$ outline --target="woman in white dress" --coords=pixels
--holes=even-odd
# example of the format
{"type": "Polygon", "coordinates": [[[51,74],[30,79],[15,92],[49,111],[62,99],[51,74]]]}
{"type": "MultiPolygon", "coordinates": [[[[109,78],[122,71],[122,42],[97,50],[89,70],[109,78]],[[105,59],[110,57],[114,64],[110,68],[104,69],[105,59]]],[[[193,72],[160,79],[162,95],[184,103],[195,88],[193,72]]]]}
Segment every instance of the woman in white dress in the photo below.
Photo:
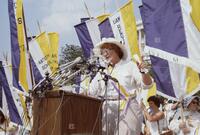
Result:
{"type": "Polygon", "coordinates": [[[149,73],[139,72],[147,66],[143,62],[137,64],[132,61],[127,59],[127,52],[124,45],[120,43],[120,42],[113,38],[104,38],[96,47],[104,58],[109,61],[110,68],[103,71],[107,73],[108,80],[106,82],[104,77],[105,77],[102,73],[98,73],[91,82],[89,91],[89,95],[98,96],[102,96],[105,100],[107,97],[107,104],[108,108],[106,109],[105,101],[103,108],[103,134],[110,135],[139,135],[141,131],[142,121],[142,114],[140,106],[136,99],[136,90],[143,88],[150,88],[152,85],[152,79],[149,73]],[[118,106],[119,100],[119,94],[121,95],[120,100],[125,102],[126,105],[119,110],[119,104],[118,106]],[[117,82],[120,86],[119,89],[117,82]],[[107,119],[105,118],[107,114],[107,119]]]}
{"type": "Polygon", "coordinates": [[[145,119],[146,117],[146,123],[147,121],[146,125],[149,130],[151,135],[161,135],[159,134],[163,132],[162,131],[166,128],[166,122],[164,112],[160,110],[159,109],[161,102],[160,104],[160,100],[159,98],[155,96],[150,96],[152,97],[149,97],[147,101],[148,101],[149,105],[149,109],[148,111],[144,105],[143,103],[142,106],[144,114],[145,119]]]}

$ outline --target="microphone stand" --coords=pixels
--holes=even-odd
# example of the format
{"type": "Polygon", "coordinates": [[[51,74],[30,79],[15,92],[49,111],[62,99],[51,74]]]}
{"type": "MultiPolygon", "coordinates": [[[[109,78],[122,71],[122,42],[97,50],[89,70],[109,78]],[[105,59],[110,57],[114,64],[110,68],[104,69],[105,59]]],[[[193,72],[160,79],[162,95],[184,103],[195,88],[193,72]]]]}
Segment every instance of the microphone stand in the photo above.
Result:
{"type": "Polygon", "coordinates": [[[107,93],[108,89],[108,79],[109,81],[108,75],[106,75],[103,71],[104,75],[103,73],[104,77],[103,79],[105,83],[105,97],[104,95],[105,99],[105,110],[106,112],[105,111],[106,123],[106,135],[108,135],[108,101],[107,97],[108,97],[107,93]]]}
{"type": "MultiPolygon", "coordinates": [[[[108,81],[109,79],[113,80],[113,81],[118,83],[119,84],[118,80],[115,78],[109,75],[102,71],[99,72],[104,76],[103,79],[104,83],[105,81],[105,96],[104,94],[105,100],[105,106],[106,108],[105,109],[106,113],[105,111],[106,123],[106,135],[110,135],[108,133],[108,81]]],[[[120,93],[118,93],[118,117],[117,115],[118,119],[117,124],[118,131],[118,135],[119,135],[119,114],[120,116],[119,112],[120,106],[119,108],[120,102],[120,93]]]]}

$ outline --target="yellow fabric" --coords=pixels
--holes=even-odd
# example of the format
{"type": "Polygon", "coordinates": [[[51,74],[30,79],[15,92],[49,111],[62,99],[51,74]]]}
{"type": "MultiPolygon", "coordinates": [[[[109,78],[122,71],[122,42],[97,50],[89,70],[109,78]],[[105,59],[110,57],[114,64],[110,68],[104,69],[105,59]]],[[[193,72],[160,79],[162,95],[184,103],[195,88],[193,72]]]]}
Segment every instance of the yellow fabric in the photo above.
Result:
{"type": "Polygon", "coordinates": [[[97,18],[99,22],[100,23],[106,19],[106,18],[110,16],[110,14],[105,14],[103,15],[97,17],[97,18]]]}
{"type": "Polygon", "coordinates": [[[147,93],[147,97],[146,95],[145,99],[143,99],[145,106],[149,106],[147,100],[149,97],[154,96],[156,95],[157,87],[156,89],[156,84],[155,82],[151,88],[147,90],[148,92],[147,93]]]}
{"type": "Polygon", "coordinates": [[[200,0],[190,0],[190,2],[192,9],[191,16],[194,23],[199,31],[200,33],[200,0]]]}
{"type": "Polygon", "coordinates": [[[200,84],[199,74],[190,68],[188,66],[186,69],[186,81],[187,87],[186,91],[187,89],[186,93],[189,94],[195,90],[200,84]]]}
{"type": "Polygon", "coordinates": [[[49,40],[50,46],[50,54],[51,52],[50,56],[51,60],[51,64],[50,66],[53,73],[58,67],[58,53],[59,41],[59,37],[58,33],[52,32],[53,33],[48,33],[49,40]]]}
{"type": "MultiPolygon", "coordinates": [[[[125,100],[120,100],[120,110],[123,110],[126,106],[127,102],[128,104],[128,100],[130,96],[129,92],[128,94],[126,90],[122,85],[118,84],[116,84],[116,87],[119,88],[120,92],[120,94],[122,94],[125,98],[125,100]]],[[[111,66],[108,68],[110,74],[112,74],[112,76],[116,77],[115,76],[115,72],[111,72],[113,71],[113,69],[111,66]]]]}
{"type": "Polygon", "coordinates": [[[120,100],[120,110],[123,110],[125,108],[128,101],[126,100],[120,100]]]}
{"type": "Polygon", "coordinates": [[[27,63],[26,50],[27,52],[26,47],[25,38],[24,27],[23,14],[22,7],[23,9],[22,4],[22,0],[17,0],[16,5],[16,15],[17,21],[16,19],[17,24],[17,28],[18,40],[20,51],[20,60],[19,75],[19,79],[20,83],[25,90],[28,91],[28,84],[27,80],[26,76],[27,78],[27,73],[26,71],[30,69],[26,69],[27,67],[27,63]]]}
{"type": "Polygon", "coordinates": [[[135,55],[133,54],[138,54],[139,57],[140,55],[140,54],[137,38],[137,30],[136,23],[134,15],[133,4],[132,0],[130,0],[126,5],[121,8],[120,9],[121,14],[123,19],[124,25],[125,26],[126,36],[128,40],[129,48],[130,48],[131,56],[135,55]]]}
{"type": "Polygon", "coordinates": [[[49,39],[46,33],[47,32],[44,32],[42,33],[36,37],[36,40],[40,47],[42,51],[44,56],[47,61],[48,64],[51,68],[52,70],[51,63],[52,63],[50,55],[51,54],[50,51],[49,39]]]}

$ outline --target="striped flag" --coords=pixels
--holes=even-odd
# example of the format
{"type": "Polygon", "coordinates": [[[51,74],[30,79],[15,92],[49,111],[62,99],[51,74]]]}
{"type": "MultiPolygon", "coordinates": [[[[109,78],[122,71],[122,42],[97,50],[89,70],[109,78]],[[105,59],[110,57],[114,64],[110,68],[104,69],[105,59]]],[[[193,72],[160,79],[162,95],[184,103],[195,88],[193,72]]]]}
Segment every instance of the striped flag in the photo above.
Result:
{"type": "Polygon", "coordinates": [[[49,51],[50,52],[48,35],[44,32],[45,33],[42,33],[34,38],[34,39],[29,42],[29,47],[31,56],[36,66],[35,68],[38,69],[39,72],[42,77],[45,77],[45,73],[49,72],[47,73],[51,74],[52,72],[51,73],[50,62],[50,55],[49,51]]]}
{"type": "Polygon", "coordinates": [[[108,16],[109,15],[103,15],[93,19],[87,20],[75,26],[74,26],[80,43],[83,50],[84,56],[87,58],[89,58],[91,54],[93,47],[94,49],[94,45],[95,45],[101,41],[100,33],[98,25],[102,20],[108,16]]]}
{"type": "MultiPolygon", "coordinates": [[[[200,86],[200,80],[198,72],[194,71],[194,69],[198,70],[194,65],[186,66],[190,60],[192,63],[192,58],[197,54],[191,55],[192,52],[187,52],[193,47],[197,47],[198,51],[198,45],[192,45],[190,44],[192,40],[197,40],[197,35],[193,34],[189,36],[188,30],[190,26],[194,28],[194,24],[190,24],[188,21],[187,27],[184,22],[184,18],[187,18],[191,20],[190,15],[186,16],[187,15],[182,15],[185,10],[182,6],[187,3],[188,4],[188,0],[183,1],[181,0],[173,1],[175,0],[165,0],[161,2],[157,0],[153,0],[149,1],[147,0],[143,0],[143,5],[140,9],[146,36],[146,42],[147,46],[145,47],[146,51],[150,52],[152,65],[152,68],[154,72],[154,79],[156,83],[157,93],[169,98],[175,99],[179,98],[183,96],[189,96],[195,93],[199,90],[200,86]]],[[[193,31],[190,28],[190,34],[198,31],[193,31]]],[[[193,64],[199,65],[199,63],[193,62],[193,64]]]]}
{"type": "MultiPolygon", "coordinates": [[[[8,109],[9,117],[11,121],[17,124],[23,125],[22,119],[20,115],[22,114],[22,110],[19,108],[20,104],[17,100],[18,99],[19,101],[19,96],[18,96],[12,91],[12,87],[9,86],[13,84],[9,84],[9,81],[12,81],[10,80],[8,80],[8,74],[6,74],[6,70],[8,71],[10,69],[8,69],[9,67],[4,67],[2,61],[0,61],[0,81],[2,96],[3,98],[5,94],[6,103],[2,103],[2,107],[3,109],[5,104],[6,105],[8,109]],[[6,69],[4,68],[8,68],[6,69]]],[[[11,77],[9,78],[11,79],[11,77]]]]}
{"type": "MultiPolygon", "coordinates": [[[[31,78],[32,78],[30,70],[29,59],[27,51],[28,50],[26,42],[26,35],[24,25],[23,11],[22,0],[8,0],[8,9],[10,25],[10,29],[11,47],[12,70],[12,81],[10,80],[13,90],[12,88],[11,92],[15,89],[19,90],[23,93],[27,93],[29,91],[28,90],[32,89],[32,82],[31,78]]],[[[10,116],[14,123],[25,124],[29,123],[29,122],[25,100],[24,96],[20,94],[16,97],[15,94],[12,98],[9,91],[7,94],[7,100],[8,107],[13,105],[13,107],[8,108],[10,113],[10,116]],[[14,102],[14,101],[19,100],[20,106],[19,108],[14,107],[14,102]],[[21,121],[20,118],[20,114],[22,114],[21,121]],[[21,113],[17,113],[18,110],[21,113]]],[[[4,90],[8,90],[9,89],[6,83],[5,82],[5,86],[4,90]]]]}
{"type": "Polygon", "coordinates": [[[39,83],[45,76],[45,73],[48,72],[50,73],[55,71],[58,67],[58,51],[59,37],[57,33],[53,32],[47,34],[47,33],[44,32],[37,36],[35,36],[29,40],[29,45],[31,56],[31,62],[34,79],[35,84],[39,83]],[[51,70],[51,72],[50,72],[48,68],[43,70],[40,66],[44,66],[44,68],[46,63],[47,68],[48,66],[51,70]],[[39,51],[40,53],[39,55],[36,51],[39,51]],[[35,45],[36,44],[38,45],[35,45]]]}
{"type": "Polygon", "coordinates": [[[100,22],[99,27],[101,34],[101,38],[108,37],[113,37],[122,42],[125,46],[128,51],[128,57],[130,58],[135,54],[139,55],[140,57],[140,53],[138,43],[136,23],[133,10],[133,4],[132,0],[129,1],[129,2],[122,7],[115,13],[110,16],[101,23],[100,22]]]}
{"type": "Polygon", "coordinates": [[[143,0],[144,18],[143,22],[145,22],[145,30],[147,45],[145,49],[150,54],[164,59],[172,62],[188,66],[200,73],[200,65],[199,67],[200,59],[200,35],[199,26],[200,14],[199,16],[200,11],[200,7],[199,0],[166,0],[162,1],[156,0],[143,0]]]}
{"type": "Polygon", "coordinates": [[[8,0],[8,8],[10,24],[11,44],[11,51],[12,63],[13,71],[12,69],[13,75],[13,85],[18,89],[27,91],[32,88],[31,76],[30,71],[30,67],[28,57],[25,32],[24,26],[23,11],[22,0],[18,0],[14,2],[13,0],[8,0]]]}

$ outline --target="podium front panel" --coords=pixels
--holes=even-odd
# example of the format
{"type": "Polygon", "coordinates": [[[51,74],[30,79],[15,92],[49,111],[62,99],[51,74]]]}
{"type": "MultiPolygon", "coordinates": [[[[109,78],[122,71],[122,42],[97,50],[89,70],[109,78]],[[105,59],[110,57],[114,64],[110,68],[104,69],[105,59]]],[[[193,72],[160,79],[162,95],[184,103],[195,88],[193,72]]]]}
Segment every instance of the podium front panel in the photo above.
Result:
{"type": "Polygon", "coordinates": [[[32,135],[43,135],[47,134],[58,135],[101,135],[102,133],[102,120],[101,122],[102,114],[102,102],[101,100],[85,96],[61,91],[54,91],[56,92],[51,92],[47,94],[45,98],[34,98],[33,113],[33,126],[32,135]]]}

